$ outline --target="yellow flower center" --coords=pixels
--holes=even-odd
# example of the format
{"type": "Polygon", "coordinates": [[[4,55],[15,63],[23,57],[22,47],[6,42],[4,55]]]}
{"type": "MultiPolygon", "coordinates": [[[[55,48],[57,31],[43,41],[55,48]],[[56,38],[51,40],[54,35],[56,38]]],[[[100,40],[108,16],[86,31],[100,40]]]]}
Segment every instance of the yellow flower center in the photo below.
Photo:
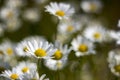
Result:
{"type": "Polygon", "coordinates": [[[27,46],[26,48],[25,46],[23,49],[24,52],[27,52],[28,50],[27,46]]]}
{"type": "Polygon", "coordinates": [[[101,36],[101,34],[97,32],[96,33],[95,32],[93,36],[95,39],[99,39],[101,36]]]}
{"type": "Polygon", "coordinates": [[[120,65],[116,65],[115,67],[114,65],[114,68],[116,72],[120,72],[120,65]]]}
{"type": "Polygon", "coordinates": [[[14,74],[16,73],[12,74],[11,74],[10,78],[14,80],[15,80],[19,78],[18,74],[14,74]]]}
{"type": "Polygon", "coordinates": [[[6,50],[8,55],[12,55],[13,53],[13,52],[12,48],[7,48],[7,50],[6,50]]]}
{"type": "Polygon", "coordinates": [[[84,52],[88,51],[88,46],[86,44],[83,44],[79,45],[78,49],[80,52],[84,52]]]}
{"type": "Polygon", "coordinates": [[[63,55],[60,50],[57,50],[54,54],[54,56],[53,54],[54,59],[58,60],[62,58],[63,55]]]}
{"type": "Polygon", "coordinates": [[[40,49],[38,49],[33,53],[38,57],[45,57],[47,55],[45,50],[38,48],[40,49]]]}
{"type": "Polygon", "coordinates": [[[73,27],[73,26],[68,26],[67,29],[67,31],[71,32],[71,30],[72,32],[74,28],[73,27]]]}
{"type": "Polygon", "coordinates": [[[64,11],[60,10],[58,10],[58,12],[57,10],[55,14],[58,16],[64,17],[63,16],[65,15],[64,11]]]}
{"type": "Polygon", "coordinates": [[[90,8],[91,11],[95,11],[97,8],[97,7],[95,3],[91,3],[90,8]]]}
{"type": "Polygon", "coordinates": [[[29,68],[28,67],[24,67],[22,70],[23,74],[24,73],[28,72],[29,68]]]}

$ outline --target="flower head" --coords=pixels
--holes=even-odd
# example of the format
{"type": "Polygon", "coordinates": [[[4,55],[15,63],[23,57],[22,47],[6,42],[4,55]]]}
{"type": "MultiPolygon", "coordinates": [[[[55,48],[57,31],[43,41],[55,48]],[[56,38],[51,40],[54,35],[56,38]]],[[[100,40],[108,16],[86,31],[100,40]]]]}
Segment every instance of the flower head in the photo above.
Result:
{"type": "Polygon", "coordinates": [[[56,50],[53,46],[54,45],[50,44],[46,41],[39,41],[39,42],[35,40],[31,41],[28,41],[27,45],[29,50],[27,52],[34,56],[34,57],[39,58],[45,58],[43,59],[47,58],[45,59],[50,58],[51,58],[51,57],[56,50]]]}
{"type": "Polygon", "coordinates": [[[89,40],[81,36],[78,36],[75,40],[74,38],[72,42],[71,42],[73,50],[74,50],[77,57],[91,54],[91,53],[94,54],[95,54],[94,48],[94,44],[89,40]]]}
{"type": "Polygon", "coordinates": [[[70,47],[69,49],[67,45],[63,45],[60,43],[56,41],[55,44],[56,49],[57,48],[56,52],[54,52],[53,57],[54,58],[45,60],[45,66],[52,70],[59,70],[63,68],[63,66],[64,68],[67,63],[68,55],[70,53],[71,49],[70,47]]]}
{"type": "Polygon", "coordinates": [[[107,32],[106,29],[101,26],[102,25],[96,24],[92,24],[94,25],[88,25],[88,27],[84,30],[83,35],[88,39],[94,42],[100,42],[105,41],[107,36],[107,32]]]}
{"type": "Polygon", "coordinates": [[[60,19],[64,19],[63,18],[67,19],[71,16],[72,16],[74,12],[74,8],[72,8],[69,4],[61,3],[51,2],[50,5],[49,5],[45,7],[47,12],[48,12],[56,16],[60,19]]]}
{"type": "Polygon", "coordinates": [[[3,76],[6,78],[13,80],[18,80],[16,79],[22,80],[22,78],[23,78],[21,73],[19,71],[18,72],[16,68],[14,68],[10,71],[11,70],[6,70],[0,75],[3,76]]]}
{"type": "Polygon", "coordinates": [[[117,76],[120,76],[120,50],[118,49],[114,50],[113,50],[109,52],[108,59],[109,67],[112,73],[117,76]]]}
{"type": "Polygon", "coordinates": [[[37,68],[35,63],[26,62],[22,62],[20,63],[16,66],[16,69],[23,74],[30,73],[34,68],[35,72],[37,68]]]}
{"type": "Polygon", "coordinates": [[[85,1],[83,0],[80,5],[83,10],[84,11],[90,13],[96,13],[100,11],[102,7],[102,5],[100,1],[101,0],[93,0],[91,1],[87,0],[85,1]]]}

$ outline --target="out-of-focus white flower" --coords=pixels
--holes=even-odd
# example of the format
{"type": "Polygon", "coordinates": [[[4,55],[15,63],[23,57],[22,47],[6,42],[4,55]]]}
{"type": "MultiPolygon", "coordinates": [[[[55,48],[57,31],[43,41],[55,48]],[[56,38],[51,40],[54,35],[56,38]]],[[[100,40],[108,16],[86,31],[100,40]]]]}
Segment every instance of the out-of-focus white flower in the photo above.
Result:
{"type": "Polygon", "coordinates": [[[43,74],[43,75],[39,77],[38,73],[36,73],[38,72],[34,70],[29,73],[24,74],[23,76],[23,80],[50,80],[47,78],[45,78],[46,74],[43,74]]]}
{"type": "Polygon", "coordinates": [[[82,25],[79,21],[70,20],[63,22],[59,23],[58,27],[58,31],[62,34],[66,34],[75,33],[75,32],[80,30],[82,27],[82,25]]]}
{"type": "Polygon", "coordinates": [[[120,19],[118,22],[118,27],[120,27],[120,19]]]}
{"type": "Polygon", "coordinates": [[[75,54],[77,57],[91,54],[95,54],[94,46],[93,42],[92,42],[89,40],[81,36],[76,37],[78,38],[73,39],[73,41],[71,42],[73,50],[75,51],[75,54]]]}
{"type": "Polygon", "coordinates": [[[27,44],[27,40],[24,40],[19,43],[17,45],[15,49],[16,50],[16,54],[19,56],[31,56],[31,54],[27,53],[28,49],[27,44]]]}
{"type": "Polygon", "coordinates": [[[15,18],[12,19],[7,21],[6,22],[6,27],[7,31],[13,31],[18,30],[21,26],[21,21],[19,19],[15,18]]]}
{"type": "Polygon", "coordinates": [[[23,76],[23,80],[39,80],[39,76],[37,71],[33,69],[33,71],[32,69],[29,73],[25,73],[23,76]]]}
{"type": "Polygon", "coordinates": [[[101,4],[100,0],[84,0],[86,1],[83,0],[80,5],[82,9],[86,12],[91,13],[97,13],[101,10],[102,6],[102,2],[101,4]]]}
{"type": "Polygon", "coordinates": [[[0,75],[3,76],[8,79],[13,80],[19,80],[17,79],[22,80],[22,78],[23,78],[21,73],[15,68],[14,68],[10,71],[11,70],[6,70],[0,75]]]}
{"type": "Polygon", "coordinates": [[[19,8],[24,5],[25,5],[25,0],[6,0],[5,4],[6,3],[5,5],[9,7],[15,8],[19,8]]]}
{"type": "Polygon", "coordinates": [[[67,62],[67,60],[63,58],[62,60],[58,60],[57,62],[57,60],[49,59],[45,60],[44,65],[45,63],[45,66],[49,68],[51,70],[60,70],[64,68],[67,62]]]}
{"type": "Polygon", "coordinates": [[[14,47],[12,43],[9,41],[8,40],[4,41],[0,46],[0,50],[2,58],[3,56],[3,61],[7,61],[8,62],[15,56],[14,47]]]}
{"type": "Polygon", "coordinates": [[[88,39],[94,42],[101,42],[106,41],[106,37],[108,36],[107,30],[103,27],[101,26],[103,25],[97,24],[91,24],[93,25],[88,25],[88,27],[84,30],[83,35],[88,39]]]}
{"type": "Polygon", "coordinates": [[[26,51],[35,57],[38,58],[42,58],[47,59],[51,58],[53,54],[56,50],[53,46],[54,45],[50,44],[46,41],[39,41],[39,42],[35,40],[31,41],[28,41],[27,45],[28,49],[28,51],[26,51]]]}
{"type": "Polygon", "coordinates": [[[35,22],[39,20],[40,19],[40,15],[39,11],[35,8],[33,8],[25,10],[23,14],[23,18],[29,21],[35,22]]]}
{"type": "Polygon", "coordinates": [[[52,59],[48,59],[44,61],[46,62],[44,63],[46,67],[47,67],[52,70],[59,70],[66,66],[68,57],[69,52],[70,54],[71,48],[67,48],[69,47],[67,45],[63,45],[58,42],[57,43],[56,41],[55,46],[58,50],[53,54],[53,58],[52,59]]]}
{"type": "Polygon", "coordinates": [[[109,32],[110,37],[114,39],[115,41],[116,39],[116,42],[119,46],[120,42],[120,31],[116,32],[117,31],[110,31],[110,34],[109,32]]]}
{"type": "Polygon", "coordinates": [[[57,16],[59,19],[63,19],[63,18],[67,19],[71,17],[74,13],[74,8],[72,8],[69,4],[61,3],[51,2],[50,5],[49,5],[45,7],[47,12],[48,12],[53,15],[57,16]]]}
{"type": "Polygon", "coordinates": [[[25,62],[20,62],[16,67],[17,70],[23,74],[29,73],[33,70],[35,70],[36,72],[37,67],[35,63],[25,62]]]}
{"type": "Polygon", "coordinates": [[[15,17],[18,17],[18,10],[15,9],[10,7],[3,7],[0,12],[0,17],[4,20],[10,20],[15,17]]]}
{"type": "Polygon", "coordinates": [[[117,76],[120,76],[120,50],[118,49],[114,50],[113,50],[109,52],[108,59],[109,67],[111,70],[111,72],[117,76]]]}
{"type": "Polygon", "coordinates": [[[9,57],[15,55],[14,51],[14,47],[12,43],[10,41],[6,40],[7,41],[4,41],[1,45],[3,49],[3,51],[5,54],[5,55],[9,57]]]}

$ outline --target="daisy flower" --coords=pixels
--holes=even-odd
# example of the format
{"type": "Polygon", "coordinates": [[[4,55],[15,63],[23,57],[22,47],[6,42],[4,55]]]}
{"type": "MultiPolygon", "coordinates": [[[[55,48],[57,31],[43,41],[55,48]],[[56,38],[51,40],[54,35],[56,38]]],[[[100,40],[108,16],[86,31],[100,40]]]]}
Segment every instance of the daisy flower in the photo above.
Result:
{"type": "Polygon", "coordinates": [[[80,22],[72,20],[67,20],[69,21],[59,23],[58,27],[58,31],[63,34],[67,34],[74,33],[77,31],[78,31],[82,28],[82,24],[80,22]]]}
{"type": "Polygon", "coordinates": [[[13,8],[19,8],[23,6],[24,4],[25,6],[25,1],[23,0],[6,0],[5,5],[13,8]]]}
{"type": "Polygon", "coordinates": [[[0,75],[11,80],[19,80],[17,79],[22,80],[22,76],[20,72],[16,70],[18,69],[14,68],[11,70],[6,70],[0,75]]]}
{"type": "Polygon", "coordinates": [[[19,56],[31,56],[31,54],[27,53],[28,49],[27,44],[27,40],[24,40],[19,43],[17,45],[15,49],[16,50],[16,54],[19,56]]]}
{"type": "Polygon", "coordinates": [[[0,17],[4,20],[10,20],[15,17],[18,17],[18,11],[17,10],[12,8],[13,7],[3,7],[0,12],[0,17]]]}
{"type": "Polygon", "coordinates": [[[92,42],[89,40],[81,36],[76,37],[78,38],[73,39],[73,41],[71,42],[73,50],[75,51],[75,54],[77,57],[91,54],[95,54],[94,46],[93,42],[92,42]]]}
{"type": "Polygon", "coordinates": [[[27,52],[28,50],[27,42],[30,41],[36,40],[37,42],[42,41],[46,41],[44,37],[38,36],[31,36],[24,38],[23,41],[19,42],[16,47],[15,49],[18,56],[29,56],[30,57],[32,55],[27,52]]]}
{"type": "Polygon", "coordinates": [[[118,49],[110,51],[108,57],[109,67],[112,73],[116,75],[116,76],[120,76],[120,50],[118,49]]]}
{"type": "Polygon", "coordinates": [[[61,3],[51,2],[50,5],[46,6],[45,9],[46,7],[46,12],[48,12],[53,15],[57,16],[59,19],[63,19],[63,18],[67,19],[73,15],[74,13],[74,8],[72,8],[69,4],[61,3]]]}
{"type": "Polygon", "coordinates": [[[108,34],[107,33],[106,29],[101,26],[102,25],[96,24],[91,24],[93,25],[88,25],[88,27],[84,30],[83,35],[88,39],[94,42],[100,42],[105,41],[108,34]]]}
{"type": "Polygon", "coordinates": [[[1,54],[3,54],[4,58],[4,61],[8,61],[12,59],[15,55],[14,48],[13,44],[8,40],[4,41],[0,46],[1,54]]]}
{"type": "Polygon", "coordinates": [[[87,1],[83,0],[80,5],[83,10],[84,11],[90,13],[96,13],[100,11],[102,7],[102,5],[100,1],[101,0],[91,0],[93,1],[85,0],[87,1]]]}
{"type": "Polygon", "coordinates": [[[27,20],[34,22],[38,21],[40,19],[40,15],[39,11],[35,8],[33,8],[25,10],[23,14],[24,14],[23,17],[26,21],[27,20]]]}
{"type": "Polygon", "coordinates": [[[17,70],[23,74],[28,73],[30,73],[33,69],[36,70],[37,68],[36,64],[35,63],[25,62],[20,62],[16,67],[17,70]]]}
{"type": "Polygon", "coordinates": [[[33,71],[35,70],[32,71],[29,73],[24,74],[23,76],[23,80],[50,80],[47,78],[45,78],[46,74],[44,74],[39,77],[38,73],[36,72],[38,71],[33,71]]]}
{"type": "Polygon", "coordinates": [[[57,42],[56,41],[55,46],[58,50],[53,54],[53,58],[52,59],[48,59],[44,61],[46,62],[44,63],[46,67],[47,67],[52,70],[59,70],[63,68],[63,66],[64,68],[67,63],[68,55],[70,53],[71,49],[70,47],[69,49],[67,45],[63,45],[57,42]]]}
{"type": "Polygon", "coordinates": [[[116,32],[117,31],[110,31],[110,34],[109,32],[110,37],[114,39],[115,41],[116,39],[116,44],[120,44],[120,31],[116,32]]]}
{"type": "Polygon", "coordinates": [[[5,22],[6,26],[7,27],[5,27],[7,31],[14,31],[18,30],[21,26],[21,21],[20,20],[16,18],[12,18],[12,19],[5,22]]]}
{"type": "Polygon", "coordinates": [[[46,41],[39,41],[39,42],[35,40],[31,41],[28,41],[27,45],[28,47],[28,51],[26,51],[35,57],[38,58],[42,58],[46,59],[51,58],[51,57],[56,50],[53,46],[54,45],[50,44],[46,41]]]}

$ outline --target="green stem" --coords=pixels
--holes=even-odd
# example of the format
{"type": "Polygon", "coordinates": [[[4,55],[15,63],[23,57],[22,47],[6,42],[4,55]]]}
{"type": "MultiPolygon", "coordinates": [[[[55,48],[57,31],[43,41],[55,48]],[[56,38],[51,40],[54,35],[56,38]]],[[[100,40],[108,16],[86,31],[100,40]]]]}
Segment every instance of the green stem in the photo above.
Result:
{"type": "Polygon", "coordinates": [[[40,72],[41,64],[42,60],[40,59],[38,59],[37,64],[37,70],[40,77],[40,72]]]}

